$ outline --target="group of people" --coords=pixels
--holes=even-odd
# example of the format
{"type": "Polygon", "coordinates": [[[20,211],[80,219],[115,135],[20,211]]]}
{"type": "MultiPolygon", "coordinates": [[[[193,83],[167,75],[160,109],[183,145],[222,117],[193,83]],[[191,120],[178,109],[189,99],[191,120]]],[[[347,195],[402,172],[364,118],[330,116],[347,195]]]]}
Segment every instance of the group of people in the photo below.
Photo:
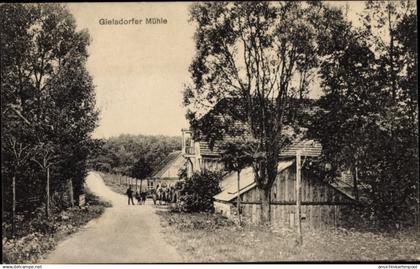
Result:
{"type": "Polygon", "coordinates": [[[174,187],[173,186],[167,187],[163,187],[158,184],[156,189],[153,193],[153,201],[156,206],[157,202],[159,205],[171,203],[176,203],[177,197],[177,195],[174,187]]]}
{"type": "Polygon", "coordinates": [[[136,198],[138,204],[140,205],[145,204],[147,197],[147,193],[145,192],[137,192],[139,191],[134,192],[131,187],[131,185],[127,188],[126,194],[128,198],[128,205],[130,205],[130,202],[133,206],[134,204],[134,199],[132,198],[136,198]]]}
{"type": "MultiPolygon", "coordinates": [[[[177,199],[177,194],[174,187],[172,186],[168,187],[164,187],[157,185],[157,188],[151,191],[153,201],[154,205],[158,204],[161,205],[165,205],[171,203],[176,203],[177,199]]],[[[134,192],[131,185],[127,188],[126,194],[128,198],[128,205],[132,204],[133,206],[134,204],[134,199],[135,197],[139,205],[145,204],[147,197],[147,192],[141,192],[139,193],[138,191],[134,192]]]]}

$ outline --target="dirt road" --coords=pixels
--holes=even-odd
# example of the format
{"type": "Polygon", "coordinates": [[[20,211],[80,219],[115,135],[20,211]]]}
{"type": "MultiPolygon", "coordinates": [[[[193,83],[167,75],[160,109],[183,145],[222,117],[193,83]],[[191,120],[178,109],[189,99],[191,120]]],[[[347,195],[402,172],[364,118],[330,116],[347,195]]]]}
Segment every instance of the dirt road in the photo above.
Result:
{"type": "Polygon", "coordinates": [[[155,209],[150,205],[143,205],[127,206],[127,198],[110,190],[104,183],[101,177],[95,173],[90,173],[87,178],[86,183],[89,189],[95,194],[112,202],[113,207],[106,209],[105,213],[99,218],[90,222],[78,232],[71,237],[60,243],[54,251],[39,263],[161,263],[182,262],[181,258],[173,247],[167,244],[162,237],[160,230],[160,224],[158,216],[154,212],[155,209]]]}

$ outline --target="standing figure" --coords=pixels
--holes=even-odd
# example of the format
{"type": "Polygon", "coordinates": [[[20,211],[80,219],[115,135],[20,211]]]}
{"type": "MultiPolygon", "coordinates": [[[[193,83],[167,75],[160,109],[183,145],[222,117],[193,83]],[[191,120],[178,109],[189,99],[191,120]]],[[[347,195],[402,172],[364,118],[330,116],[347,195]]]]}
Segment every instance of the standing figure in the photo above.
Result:
{"type": "Polygon", "coordinates": [[[147,193],[146,192],[142,192],[141,195],[142,203],[145,204],[147,196],[147,193]]]}
{"type": "Polygon", "coordinates": [[[136,201],[137,199],[138,204],[141,204],[141,197],[138,191],[136,191],[135,195],[136,201]]]}
{"type": "Polygon", "coordinates": [[[130,205],[130,200],[133,206],[134,205],[133,194],[133,190],[131,189],[131,185],[130,185],[126,192],[126,193],[128,197],[128,205],[130,205]]]}
{"type": "Polygon", "coordinates": [[[152,197],[154,205],[156,205],[157,196],[156,191],[157,190],[153,190],[152,197]]]}

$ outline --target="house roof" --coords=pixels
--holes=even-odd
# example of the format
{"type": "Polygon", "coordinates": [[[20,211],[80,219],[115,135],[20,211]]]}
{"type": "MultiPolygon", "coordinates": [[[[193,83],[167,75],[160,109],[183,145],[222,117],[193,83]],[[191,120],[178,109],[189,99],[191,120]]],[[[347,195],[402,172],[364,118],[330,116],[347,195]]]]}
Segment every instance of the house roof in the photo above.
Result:
{"type": "MultiPolygon", "coordinates": [[[[317,157],[321,155],[322,147],[320,143],[314,140],[303,140],[294,143],[288,146],[280,152],[280,157],[292,157],[296,156],[296,151],[301,149],[301,156],[313,157],[317,157]]],[[[204,156],[210,156],[219,157],[221,153],[220,147],[222,142],[218,141],[215,143],[213,149],[211,149],[208,143],[204,141],[199,141],[200,154],[204,156]]]]}
{"type": "MultiPolygon", "coordinates": [[[[215,200],[230,202],[238,196],[237,179],[237,173],[236,172],[229,174],[225,177],[221,183],[222,192],[214,196],[215,200]]],[[[247,167],[241,171],[240,178],[240,188],[239,195],[255,187],[256,183],[254,178],[253,167],[247,167]]],[[[278,173],[291,166],[295,162],[290,160],[288,161],[280,161],[278,164],[278,173]]]]}
{"type": "Polygon", "coordinates": [[[320,143],[314,140],[304,140],[294,143],[289,146],[288,146],[280,153],[280,157],[289,157],[296,156],[296,154],[297,150],[301,150],[301,156],[316,157],[320,156],[321,155],[322,147],[320,143]]]}
{"type": "Polygon", "coordinates": [[[176,163],[176,161],[180,159],[181,158],[185,161],[182,155],[182,152],[180,151],[174,151],[167,156],[161,164],[159,168],[157,170],[152,176],[152,178],[161,178],[164,174],[170,167],[176,163]]]}

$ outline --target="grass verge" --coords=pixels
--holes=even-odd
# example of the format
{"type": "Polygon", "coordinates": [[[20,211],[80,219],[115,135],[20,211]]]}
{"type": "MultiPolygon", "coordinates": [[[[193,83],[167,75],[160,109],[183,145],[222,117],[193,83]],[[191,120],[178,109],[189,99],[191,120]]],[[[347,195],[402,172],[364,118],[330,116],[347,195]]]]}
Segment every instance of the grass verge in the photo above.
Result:
{"type": "Polygon", "coordinates": [[[303,245],[297,247],[295,234],[293,230],[283,228],[262,227],[247,225],[239,227],[232,222],[218,215],[199,213],[193,214],[159,211],[164,234],[170,244],[174,245],[183,258],[185,262],[266,262],[270,261],[283,262],[296,261],[300,262],[323,261],[395,261],[416,261],[420,260],[419,232],[407,231],[390,234],[385,233],[360,232],[353,229],[342,229],[308,230],[304,231],[303,245]]]}
{"type": "Polygon", "coordinates": [[[119,184],[121,176],[113,174],[99,172],[100,175],[104,181],[105,185],[106,185],[112,189],[113,191],[121,194],[126,195],[127,185],[125,184],[119,184]]]}
{"type": "MultiPolygon", "coordinates": [[[[2,259],[3,263],[15,264],[36,263],[43,257],[55,248],[58,242],[64,239],[69,235],[78,231],[80,227],[84,225],[91,220],[97,218],[104,212],[105,208],[112,205],[102,200],[98,197],[87,191],[86,196],[86,206],[82,207],[73,207],[61,212],[54,211],[49,220],[45,219],[43,210],[36,211],[29,220],[20,220],[17,225],[18,235],[14,238],[8,238],[3,235],[3,255],[2,259]]],[[[3,224],[3,231],[8,229],[7,225],[3,224]]]]}

